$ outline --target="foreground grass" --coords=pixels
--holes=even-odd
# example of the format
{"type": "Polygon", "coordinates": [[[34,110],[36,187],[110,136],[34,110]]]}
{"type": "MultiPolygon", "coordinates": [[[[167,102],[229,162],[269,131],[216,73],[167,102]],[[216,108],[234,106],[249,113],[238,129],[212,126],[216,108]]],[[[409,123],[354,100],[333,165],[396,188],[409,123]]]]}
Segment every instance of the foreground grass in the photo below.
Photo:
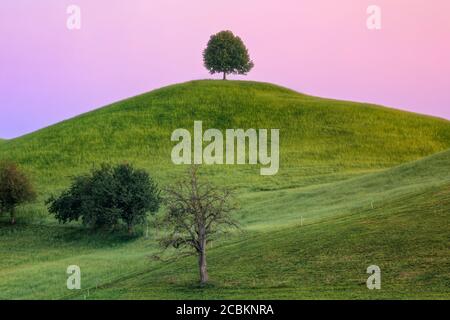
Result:
{"type": "Polygon", "coordinates": [[[358,298],[371,299],[385,298],[404,299],[449,298],[450,275],[448,249],[445,244],[448,240],[448,228],[441,223],[448,218],[450,193],[442,195],[438,192],[428,192],[412,204],[431,205],[427,200],[442,201],[441,196],[445,197],[446,206],[426,219],[427,226],[424,232],[423,219],[410,207],[400,214],[391,213],[406,208],[400,204],[390,204],[390,208],[362,211],[357,215],[310,225],[293,227],[260,234],[250,234],[236,242],[210,250],[212,284],[204,289],[196,284],[197,276],[195,272],[185,272],[195,267],[195,261],[191,259],[174,263],[163,268],[151,269],[131,277],[118,278],[112,282],[90,292],[90,298],[141,299],[290,299],[358,298]],[[382,290],[374,292],[367,289],[365,283],[368,276],[365,271],[372,263],[380,266],[382,273],[382,290]]]}
{"type": "Polygon", "coordinates": [[[149,257],[158,252],[154,233],[147,240],[143,237],[130,239],[124,236],[93,235],[73,227],[25,225],[14,227],[2,226],[0,236],[1,255],[0,292],[1,298],[104,299],[265,299],[344,298],[449,299],[450,280],[448,242],[450,235],[449,221],[450,207],[450,173],[446,169],[450,164],[450,152],[444,152],[426,159],[378,173],[318,187],[271,192],[269,197],[263,197],[259,193],[247,194],[242,211],[238,213],[243,223],[244,232],[236,232],[217,241],[209,251],[209,263],[212,282],[208,287],[198,287],[197,282],[196,261],[192,258],[184,258],[168,262],[156,261],[149,257]],[[82,268],[83,291],[74,293],[65,288],[67,265],[76,264],[82,268]],[[365,287],[366,269],[372,263],[382,268],[382,291],[370,291],[365,287]]]}

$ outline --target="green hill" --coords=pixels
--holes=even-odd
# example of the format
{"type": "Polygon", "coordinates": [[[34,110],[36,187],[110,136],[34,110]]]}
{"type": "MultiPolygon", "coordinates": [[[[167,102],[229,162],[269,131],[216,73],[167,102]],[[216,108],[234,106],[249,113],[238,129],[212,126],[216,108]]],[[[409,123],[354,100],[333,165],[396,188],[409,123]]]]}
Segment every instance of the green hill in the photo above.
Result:
{"type": "Polygon", "coordinates": [[[8,157],[23,164],[36,174],[36,178],[44,188],[63,185],[67,183],[66,177],[83,170],[100,161],[131,161],[148,168],[163,181],[172,178],[173,166],[169,156],[173,144],[170,140],[171,133],[178,128],[192,129],[194,120],[202,120],[204,128],[215,128],[223,130],[229,128],[279,128],[281,144],[281,171],[273,178],[259,177],[259,167],[226,168],[222,167],[211,169],[211,173],[219,180],[226,178],[227,182],[256,190],[295,187],[331,181],[353,175],[381,169],[410,161],[450,148],[450,122],[443,120],[371,105],[312,97],[270,84],[249,82],[194,81],[164,88],[111,105],[14,140],[0,147],[0,157],[8,157]]]}
{"type": "Polygon", "coordinates": [[[195,260],[186,258],[169,263],[147,259],[158,251],[153,235],[132,239],[105,234],[94,235],[76,225],[60,226],[50,219],[41,203],[22,209],[18,226],[12,227],[0,221],[0,298],[327,298],[447,298],[450,284],[448,244],[449,235],[450,177],[450,141],[450,122],[378,106],[312,97],[270,84],[232,81],[195,81],[164,88],[105,107],[0,145],[0,159],[9,158],[21,163],[33,176],[42,200],[52,192],[66,186],[71,175],[86,171],[93,163],[128,160],[148,169],[163,185],[170,182],[184,169],[170,164],[171,132],[178,128],[192,129],[194,120],[202,120],[205,128],[279,128],[281,165],[278,176],[264,177],[259,176],[259,167],[239,166],[216,166],[205,168],[203,173],[216,182],[239,188],[242,209],[235,214],[244,229],[219,240],[210,248],[209,263],[212,284],[206,288],[196,286],[195,260]],[[67,265],[78,264],[83,272],[83,292],[74,295],[65,288],[67,265]],[[382,290],[374,292],[365,288],[366,268],[373,263],[382,268],[382,290]]]}

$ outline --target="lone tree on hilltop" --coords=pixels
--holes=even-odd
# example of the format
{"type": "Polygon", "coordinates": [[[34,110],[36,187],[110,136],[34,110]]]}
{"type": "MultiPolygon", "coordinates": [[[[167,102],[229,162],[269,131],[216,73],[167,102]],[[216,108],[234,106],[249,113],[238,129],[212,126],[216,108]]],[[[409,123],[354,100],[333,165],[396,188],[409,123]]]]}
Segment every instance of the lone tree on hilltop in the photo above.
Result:
{"type": "Polygon", "coordinates": [[[236,208],[232,199],[231,191],[227,190],[222,190],[208,183],[199,181],[198,174],[198,167],[194,166],[189,169],[187,177],[166,190],[167,213],[162,222],[164,226],[168,229],[168,234],[162,238],[160,243],[164,248],[173,247],[177,249],[185,248],[190,253],[195,253],[198,257],[198,262],[200,278],[200,282],[204,284],[208,282],[208,276],[206,256],[207,244],[212,240],[213,236],[229,227],[238,227],[235,221],[231,218],[231,214],[236,208]]]}
{"type": "Polygon", "coordinates": [[[11,224],[16,224],[15,210],[17,206],[35,200],[36,194],[30,181],[24,172],[20,170],[16,164],[11,162],[2,162],[0,165],[0,213],[9,213],[11,218],[11,224]]]}
{"type": "Polygon", "coordinates": [[[230,31],[223,31],[211,36],[206,48],[203,53],[204,62],[204,66],[208,69],[211,74],[219,73],[223,73],[223,80],[226,80],[227,74],[238,74],[245,75],[254,67],[254,63],[250,59],[248,50],[241,39],[230,31]]]}

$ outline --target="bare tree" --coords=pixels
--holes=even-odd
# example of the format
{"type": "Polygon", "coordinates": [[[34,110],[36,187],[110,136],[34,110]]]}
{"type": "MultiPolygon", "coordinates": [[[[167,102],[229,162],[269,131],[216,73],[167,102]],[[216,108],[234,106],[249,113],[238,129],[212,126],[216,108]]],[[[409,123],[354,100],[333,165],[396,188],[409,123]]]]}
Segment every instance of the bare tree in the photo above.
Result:
{"type": "Polygon", "coordinates": [[[216,234],[230,227],[238,227],[236,222],[232,219],[231,214],[237,208],[233,199],[232,192],[227,189],[221,189],[207,182],[203,182],[199,181],[197,166],[192,166],[188,171],[187,177],[166,190],[166,195],[167,213],[163,219],[163,226],[167,228],[169,232],[161,241],[161,245],[165,248],[173,247],[177,249],[188,249],[190,253],[196,254],[198,258],[200,281],[203,285],[208,282],[208,276],[206,254],[207,245],[216,234]]]}

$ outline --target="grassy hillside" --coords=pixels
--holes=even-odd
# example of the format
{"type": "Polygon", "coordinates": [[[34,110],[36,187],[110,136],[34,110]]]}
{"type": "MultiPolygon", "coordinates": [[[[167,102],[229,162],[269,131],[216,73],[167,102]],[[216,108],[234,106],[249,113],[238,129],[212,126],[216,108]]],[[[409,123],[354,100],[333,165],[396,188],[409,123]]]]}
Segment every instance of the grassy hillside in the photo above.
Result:
{"type": "Polygon", "coordinates": [[[212,167],[209,174],[219,181],[226,178],[227,183],[255,190],[275,189],[302,186],[332,181],[348,176],[388,167],[414,160],[450,148],[450,123],[446,121],[371,105],[325,99],[308,96],[270,84],[232,81],[194,81],[164,88],[111,105],[0,145],[0,158],[11,158],[27,167],[34,175],[43,193],[66,184],[68,176],[84,170],[101,161],[132,161],[147,168],[162,181],[170,180],[175,170],[170,159],[170,151],[174,144],[170,140],[171,133],[178,128],[186,128],[192,131],[194,120],[202,120],[205,128],[225,129],[230,128],[280,128],[280,144],[281,168],[279,174],[270,178],[259,176],[259,167],[212,167]]]}
{"type": "Polygon", "coordinates": [[[158,251],[152,233],[149,240],[142,238],[125,240],[119,236],[103,235],[90,235],[75,228],[35,225],[22,225],[14,229],[3,224],[0,230],[1,259],[0,298],[82,298],[93,299],[116,298],[124,299],[195,298],[384,298],[449,298],[450,277],[448,243],[450,232],[448,224],[450,209],[450,156],[449,151],[429,158],[374,174],[324,186],[272,192],[263,196],[249,195],[243,210],[236,215],[242,221],[244,232],[237,232],[210,247],[209,262],[212,283],[207,289],[196,286],[196,262],[191,257],[169,262],[153,261],[149,257],[158,251]],[[83,271],[83,290],[75,295],[65,289],[65,268],[70,264],[79,264],[83,271]],[[382,268],[382,290],[374,292],[365,288],[366,268],[373,263],[382,268]]]}
{"type": "Polygon", "coordinates": [[[449,298],[450,277],[448,245],[450,238],[449,218],[450,206],[450,150],[450,125],[448,121],[371,105],[306,96],[271,84],[230,81],[195,81],[164,88],[108,106],[28,135],[0,144],[0,159],[11,159],[20,163],[34,177],[40,197],[39,202],[20,210],[19,225],[12,227],[0,218],[0,298],[126,298],[389,298],[449,298]],[[170,135],[177,127],[192,130],[194,120],[202,120],[205,128],[280,128],[280,173],[271,177],[260,177],[259,166],[216,166],[204,168],[203,174],[213,181],[238,188],[242,208],[235,214],[243,229],[215,242],[209,252],[211,286],[200,289],[196,284],[196,263],[191,257],[164,263],[149,258],[159,251],[152,229],[148,239],[142,236],[131,239],[124,235],[94,234],[75,225],[58,226],[48,215],[42,203],[43,198],[67,185],[71,176],[104,161],[117,162],[127,160],[147,169],[163,185],[171,182],[185,168],[172,165],[170,135]],[[74,293],[66,289],[66,267],[73,264],[82,267],[82,291],[74,293]],[[366,268],[373,263],[382,268],[382,291],[372,292],[365,287],[366,268]]]}

